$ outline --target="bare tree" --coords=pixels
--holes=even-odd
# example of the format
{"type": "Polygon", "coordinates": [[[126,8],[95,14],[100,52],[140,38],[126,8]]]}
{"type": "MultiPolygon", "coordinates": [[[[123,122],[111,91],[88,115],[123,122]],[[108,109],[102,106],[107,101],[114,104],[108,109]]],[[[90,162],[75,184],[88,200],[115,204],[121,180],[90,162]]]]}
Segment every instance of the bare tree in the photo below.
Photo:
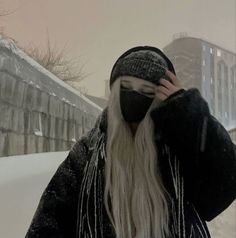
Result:
{"type": "Polygon", "coordinates": [[[23,50],[41,65],[48,70],[57,76],[57,77],[66,82],[80,82],[90,74],[85,74],[83,73],[83,69],[84,65],[81,66],[78,62],[78,60],[75,60],[67,57],[67,55],[65,51],[65,46],[63,49],[59,49],[54,46],[54,48],[51,44],[49,37],[47,37],[47,41],[46,50],[41,50],[43,49],[33,46],[31,46],[23,50]]]}
{"type": "MultiPolygon", "coordinates": [[[[81,87],[76,86],[72,83],[77,83],[85,79],[90,74],[86,74],[82,71],[84,66],[76,60],[68,57],[64,46],[63,50],[51,45],[48,30],[47,33],[47,39],[46,50],[32,45],[28,47],[20,47],[31,57],[41,65],[62,80],[68,83],[73,87],[77,89],[83,93],[87,92],[85,87],[81,87]]],[[[4,17],[14,13],[22,6],[28,2],[25,0],[25,3],[13,10],[4,10],[0,2],[0,17],[4,17]]],[[[4,27],[0,27],[0,34],[3,36],[1,37],[10,38],[4,34],[4,27]]],[[[15,40],[13,41],[17,44],[15,40]]]]}

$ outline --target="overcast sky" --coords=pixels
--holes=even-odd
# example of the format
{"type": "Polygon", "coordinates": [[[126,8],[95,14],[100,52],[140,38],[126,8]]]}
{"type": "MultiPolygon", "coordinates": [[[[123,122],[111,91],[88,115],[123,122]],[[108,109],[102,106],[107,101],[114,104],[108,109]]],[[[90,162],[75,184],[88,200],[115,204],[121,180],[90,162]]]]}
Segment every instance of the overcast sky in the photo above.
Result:
{"type": "Polygon", "coordinates": [[[0,0],[0,7],[7,9],[19,8],[15,13],[0,19],[0,27],[4,29],[5,33],[16,40],[20,45],[25,46],[32,44],[41,47],[45,46],[47,31],[49,32],[50,38],[52,43],[57,45],[58,48],[66,46],[69,55],[74,58],[78,58],[81,65],[85,65],[82,71],[86,74],[90,74],[80,85],[85,86],[90,94],[97,96],[104,96],[104,80],[109,78],[110,73],[112,66],[117,58],[127,49],[139,45],[152,45],[162,49],[167,44],[171,42],[173,34],[180,32],[186,32],[191,36],[205,39],[231,51],[236,52],[236,0],[149,0],[66,0],[0,0]]]}

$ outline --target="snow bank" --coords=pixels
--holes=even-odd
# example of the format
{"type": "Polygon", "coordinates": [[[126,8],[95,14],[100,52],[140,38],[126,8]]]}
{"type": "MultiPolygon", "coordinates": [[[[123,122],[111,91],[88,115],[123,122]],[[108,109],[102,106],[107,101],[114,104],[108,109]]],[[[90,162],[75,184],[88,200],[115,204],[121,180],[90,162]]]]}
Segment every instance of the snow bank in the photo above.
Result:
{"type": "Polygon", "coordinates": [[[0,231],[0,237],[9,238],[15,238],[24,237],[32,219],[34,213],[36,209],[43,190],[44,190],[61,162],[66,158],[69,151],[65,151],[61,152],[54,152],[44,153],[5,157],[0,157],[0,231]]]}

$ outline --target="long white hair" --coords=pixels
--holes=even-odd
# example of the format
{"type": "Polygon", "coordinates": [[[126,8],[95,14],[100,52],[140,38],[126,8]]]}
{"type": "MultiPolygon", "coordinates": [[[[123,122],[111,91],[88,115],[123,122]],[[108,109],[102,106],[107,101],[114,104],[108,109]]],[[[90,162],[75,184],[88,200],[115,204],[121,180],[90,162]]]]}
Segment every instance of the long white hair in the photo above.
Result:
{"type": "Polygon", "coordinates": [[[107,213],[114,227],[116,233],[116,237],[121,238],[164,238],[170,236],[169,223],[169,212],[168,201],[169,195],[163,185],[158,163],[157,150],[154,140],[154,125],[149,113],[154,107],[158,106],[158,99],[154,99],[144,119],[139,124],[135,136],[133,136],[129,126],[122,116],[120,105],[120,84],[121,78],[119,78],[113,83],[108,104],[108,125],[106,151],[107,156],[105,166],[105,182],[104,201],[107,213]]]}

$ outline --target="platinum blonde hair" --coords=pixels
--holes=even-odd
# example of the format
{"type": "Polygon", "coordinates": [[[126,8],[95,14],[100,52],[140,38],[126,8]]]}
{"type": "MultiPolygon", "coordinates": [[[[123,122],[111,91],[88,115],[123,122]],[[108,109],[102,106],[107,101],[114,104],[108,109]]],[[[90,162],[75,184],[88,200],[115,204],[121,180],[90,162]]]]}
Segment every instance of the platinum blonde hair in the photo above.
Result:
{"type": "Polygon", "coordinates": [[[169,211],[167,199],[169,195],[163,185],[158,164],[157,149],[154,139],[154,125],[149,112],[159,104],[158,99],[154,99],[146,114],[145,118],[139,123],[135,136],[133,136],[128,124],[123,118],[120,106],[120,86],[121,76],[113,83],[108,103],[108,129],[106,149],[105,178],[104,203],[109,217],[112,223],[116,233],[116,237],[121,238],[145,238],[149,237],[156,238],[164,238],[170,236],[169,223],[169,211]],[[111,202],[109,205],[109,197],[111,202]]]}

